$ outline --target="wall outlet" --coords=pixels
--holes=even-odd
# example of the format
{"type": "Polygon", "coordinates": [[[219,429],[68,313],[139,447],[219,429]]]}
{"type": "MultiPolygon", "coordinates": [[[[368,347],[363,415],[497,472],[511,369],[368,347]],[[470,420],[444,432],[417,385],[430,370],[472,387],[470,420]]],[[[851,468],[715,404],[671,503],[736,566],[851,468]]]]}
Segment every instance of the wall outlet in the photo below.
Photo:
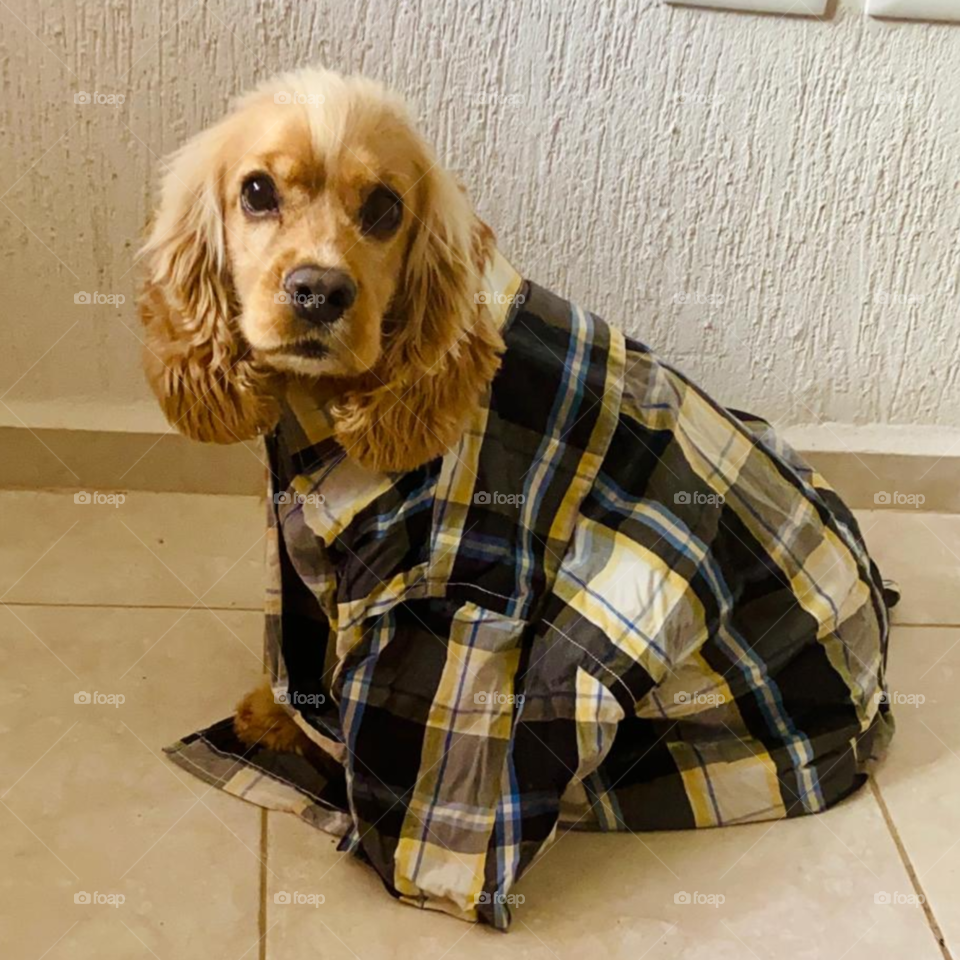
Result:
{"type": "Polygon", "coordinates": [[[803,16],[822,16],[826,11],[828,0],[667,0],[668,4],[715,8],[728,10],[803,16]]]}
{"type": "Polygon", "coordinates": [[[960,21],[960,2],[956,0],[867,0],[867,12],[870,16],[920,20],[960,21]]]}

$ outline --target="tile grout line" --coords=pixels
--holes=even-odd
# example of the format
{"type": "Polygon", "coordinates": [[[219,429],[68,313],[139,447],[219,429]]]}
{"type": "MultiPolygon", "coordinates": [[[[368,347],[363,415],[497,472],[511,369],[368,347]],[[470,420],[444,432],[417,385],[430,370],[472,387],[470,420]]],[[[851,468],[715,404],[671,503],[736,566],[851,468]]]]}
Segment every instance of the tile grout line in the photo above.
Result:
{"type": "Polygon", "coordinates": [[[4,601],[4,605],[14,607],[85,609],[161,610],[189,610],[193,609],[226,612],[263,613],[263,605],[252,607],[226,606],[217,606],[206,604],[201,607],[194,605],[123,603],[82,603],[60,602],[24,601],[4,601]]]}
{"type": "Polygon", "coordinates": [[[260,855],[259,886],[260,899],[258,915],[259,937],[259,960],[267,960],[267,892],[268,880],[267,876],[268,836],[268,812],[266,808],[261,808],[260,855]]]}
{"type": "Polygon", "coordinates": [[[923,623],[916,623],[893,621],[890,627],[901,628],[899,627],[912,629],[923,628],[948,629],[955,629],[960,628],[960,624],[947,622],[923,623]]]}
{"type": "MultiPolygon", "coordinates": [[[[5,600],[5,606],[20,607],[83,609],[165,610],[192,610],[197,605],[183,604],[146,603],[74,602],[61,601],[55,602],[47,602],[40,600],[5,600]]],[[[960,622],[913,622],[896,620],[891,623],[891,627],[915,629],[960,629],[960,622]]],[[[251,606],[228,606],[205,604],[200,610],[204,609],[217,612],[263,613],[263,605],[251,606]]]]}
{"type": "MultiPolygon", "coordinates": [[[[258,953],[258,960],[267,960],[268,950],[267,938],[268,932],[267,920],[268,858],[268,808],[262,807],[261,813],[260,864],[260,875],[259,879],[260,893],[260,904],[258,921],[260,938],[258,953]]],[[[264,634],[261,668],[263,674],[268,680],[272,679],[266,638],[264,634]]],[[[266,610],[261,607],[265,617],[266,610]]]]}
{"type": "Polygon", "coordinates": [[[875,798],[893,841],[913,887],[920,899],[920,903],[928,923],[943,956],[944,960],[954,960],[947,945],[941,928],[934,915],[928,899],[925,894],[919,878],[904,845],[887,806],[883,798],[875,776],[870,776],[870,782],[871,790],[875,798]]]}

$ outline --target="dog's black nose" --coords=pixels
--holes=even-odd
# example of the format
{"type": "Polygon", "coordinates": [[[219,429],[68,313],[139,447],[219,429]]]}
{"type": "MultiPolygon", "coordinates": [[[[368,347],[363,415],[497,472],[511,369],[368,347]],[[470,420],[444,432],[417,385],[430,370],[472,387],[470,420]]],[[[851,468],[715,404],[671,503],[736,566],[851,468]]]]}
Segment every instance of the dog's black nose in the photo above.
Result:
{"type": "Polygon", "coordinates": [[[357,288],[353,279],[343,270],[312,265],[305,265],[295,268],[284,279],[284,288],[291,306],[298,317],[313,324],[323,325],[335,322],[356,300],[357,288]]]}

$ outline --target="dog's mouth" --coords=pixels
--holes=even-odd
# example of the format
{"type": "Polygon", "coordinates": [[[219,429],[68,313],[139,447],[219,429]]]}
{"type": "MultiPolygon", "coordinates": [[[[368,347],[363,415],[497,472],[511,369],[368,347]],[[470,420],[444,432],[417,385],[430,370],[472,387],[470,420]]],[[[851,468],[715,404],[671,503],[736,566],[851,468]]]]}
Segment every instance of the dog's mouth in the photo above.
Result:
{"type": "Polygon", "coordinates": [[[311,339],[294,342],[259,351],[267,357],[276,356],[285,356],[302,357],[312,359],[324,359],[329,356],[330,350],[328,346],[316,340],[311,339]]]}

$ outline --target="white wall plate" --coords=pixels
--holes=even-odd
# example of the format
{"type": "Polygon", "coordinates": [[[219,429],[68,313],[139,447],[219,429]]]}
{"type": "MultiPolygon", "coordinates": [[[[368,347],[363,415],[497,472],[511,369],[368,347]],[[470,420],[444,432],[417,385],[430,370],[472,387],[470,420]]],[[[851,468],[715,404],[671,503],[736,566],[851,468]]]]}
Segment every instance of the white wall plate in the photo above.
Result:
{"type": "MultiPolygon", "coordinates": [[[[730,10],[803,16],[822,16],[826,11],[828,0],[667,0],[669,4],[677,5],[707,7],[730,10]]],[[[960,3],[960,0],[942,0],[943,3],[956,2],[960,3]]]]}
{"type": "Polygon", "coordinates": [[[867,0],[867,12],[870,16],[920,20],[960,21],[960,0],[867,0]]]}

